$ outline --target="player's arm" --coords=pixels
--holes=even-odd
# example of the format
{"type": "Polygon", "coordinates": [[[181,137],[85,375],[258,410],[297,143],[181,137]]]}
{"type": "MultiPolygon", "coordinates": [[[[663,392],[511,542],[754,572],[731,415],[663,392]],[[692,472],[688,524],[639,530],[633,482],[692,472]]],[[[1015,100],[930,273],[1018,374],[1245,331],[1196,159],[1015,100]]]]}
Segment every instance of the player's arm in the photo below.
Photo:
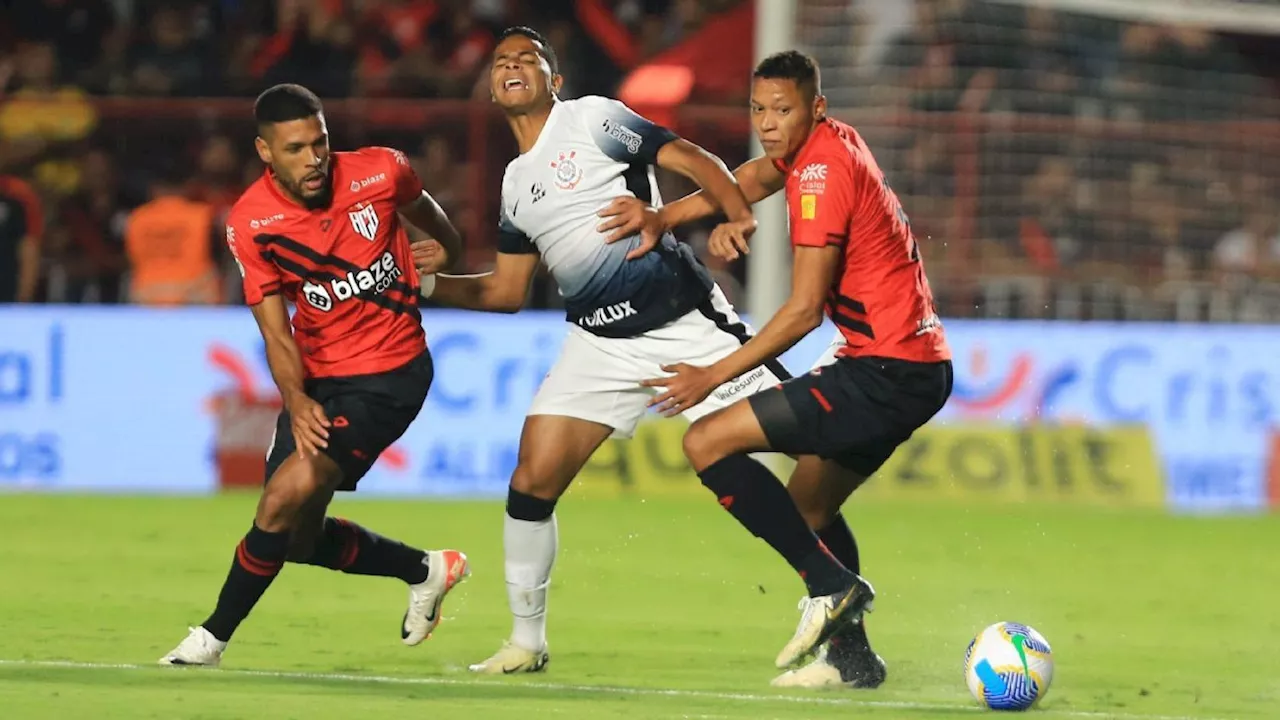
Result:
{"type": "Polygon", "coordinates": [[[285,300],[281,294],[282,282],[278,269],[262,255],[253,237],[245,230],[247,223],[233,209],[226,221],[226,239],[228,247],[242,276],[245,301],[250,308],[264,341],[269,369],[291,420],[295,443],[301,456],[314,455],[327,445],[328,420],[321,406],[305,394],[301,352],[295,341],[285,300]]]}
{"type": "Polygon", "coordinates": [[[725,213],[730,222],[748,224],[753,232],[755,221],[750,208],[751,204],[735,176],[719,158],[687,140],[677,139],[662,146],[657,155],[658,166],[683,175],[697,184],[702,189],[698,192],[725,213]]]}
{"type": "Polygon", "coordinates": [[[726,381],[777,357],[821,324],[827,297],[834,286],[856,207],[851,170],[835,156],[826,162],[829,171],[823,181],[810,183],[805,193],[790,200],[798,205],[791,207],[791,239],[794,246],[792,293],[782,307],[748,343],[710,368],[713,377],[718,378],[727,373],[726,381]]]}
{"type": "Polygon", "coordinates": [[[443,305],[464,309],[490,312],[511,313],[519,311],[525,304],[540,257],[535,253],[518,253],[498,252],[494,270],[486,273],[467,275],[423,275],[421,292],[423,296],[443,305]]]}
{"type": "MultiPolygon", "coordinates": [[[[742,192],[748,203],[755,204],[784,188],[786,176],[766,157],[759,157],[748,161],[737,168],[733,174],[742,192]]],[[[658,211],[659,218],[665,228],[672,228],[714,215],[722,209],[706,191],[699,190],[666,205],[658,211]]]]}
{"type": "Polygon", "coordinates": [[[264,340],[268,367],[290,417],[296,445],[301,456],[317,455],[320,449],[327,447],[329,421],[321,405],[307,395],[304,388],[304,374],[301,352],[293,336],[287,307],[282,295],[274,293],[264,297],[250,308],[264,340]]]}
{"type": "Polygon", "coordinates": [[[286,303],[280,294],[265,295],[258,303],[250,307],[264,341],[269,369],[287,409],[295,407],[300,396],[305,396],[304,385],[304,374],[301,353],[293,337],[286,303]]]}
{"type": "Polygon", "coordinates": [[[681,363],[663,366],[662,370],[675,375],[644,380],[641,384],[661,391],[648,403],[664,415],[672,416],[700,403],[718,387],[779,356],[821,324],[827,295],[839,269],[842,247],[834,244],[826,247],[796,247],[793,266],[793,287],[791,295],[779,310],[757,334],[741,347],[711,366],[703,368],[681,363]]]}
{"type": "Polygon", "coordinates": [[[782,355],[810,332],[821,325],[828,294],[835,280],[843,251],[841,246],[832,244],[821,247],[796,247],[794,255],[792,285],[792,293],[784,304],[756,335],[740,348],[709,368],[717,386],[782,355]]]}
{"type": "Polygon", "coordinates": [[[419,269],[421,282],[420,292],[424,298],[429,298],[443,305],[470,310],[505,313],[516,313],[525,304],[540,257],[536,244],[517,227],[506,211],[505,196],[500,202],[497,243],[497,254],[493,272],[469,275],[434,275],[424,272],[423,268],[429,266],[431,249],[424,243],[414,243],[414,265],[419,269]]]}
{"type": "Polygon", "coordinates": [[[446,254],[443,264],[438,269],[445,270],[456,267],[462,256],[462,240],[459,233],[444,211],[429,193],[423,190],[417,197],[398,207],[398,211],[409,223],[428,234],[431,238],[440,243],[446,254]]]}
{"type": "MultiPolygon", "coordinates": [[[[628,254],[628,259],[637,257],[652,249],[663,234],[677,226],[715,215],[721,211],[712,194],[700,189],[657,210],[634,197],[619,197],[598,214],[607,220],[598,227],[599,232],[611,232],[605,242],[612,243],[640,233],[644,242],[628,254]]],[[[732,173],[748,203],[752,205],[784,188],[786,176],[767,158],[762,157],[746,162],[732,173]]],[[[727,245],[719,254],[731,259],[738,255],[733,224],[716,229],[714,239],[727,245]]]]}
{"type": "Polygon", "coordinates": [[[443,210],[424,188],[404,153],[396,149],[383,147],[373,149],[377,153],[381,153],[389,165],[389,173],[394,183],[394,199],[398,212],[408,222],[429,235],[444,251],[444,257],[438,252],[434,254],[432,272],[455,266],[461,260],[462,244],[460,235],[443,210]]]}

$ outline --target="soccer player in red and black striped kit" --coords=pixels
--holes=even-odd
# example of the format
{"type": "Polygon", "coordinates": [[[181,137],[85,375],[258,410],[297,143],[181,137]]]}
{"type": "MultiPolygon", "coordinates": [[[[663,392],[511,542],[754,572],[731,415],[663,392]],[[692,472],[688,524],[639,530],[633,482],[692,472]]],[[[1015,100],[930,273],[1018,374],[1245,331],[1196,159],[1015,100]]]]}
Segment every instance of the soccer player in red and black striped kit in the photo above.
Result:
{"type": "MultiPolygon", "coordinates": [[[[951,356],[909,221],[866,144],[853,127],[827,117],[816,62],[791,50],[764,59],[754,72],[751,102],[752,123],[766,153],[734,171],[745,196],[752,204],[785,188],[793,256],[793,284],[790,298],[751,341],[713,366],[703,368],[681,363],[663,369],[674,375],[645,383],[666,390],[652,401],[666,413],[698,403],[724,379],[779,356],[829,317],[842,335],[830,363],[695,422],[684,438],[685,452],[703,482],[744,526],[779,552],[803,577],[809,592],[793,646],[818,648],[814,662],[775,678],[774,685],[876,687],[885,677],[884,663],[871,649],[859,615],[873,593],[862,578],[857,545],[839,510],[846,500],[894,451],[943,407],[952,390],[951,356]],[[786,491],[767,468],[747,453],[773,450],[799,458],[786,491]],[[789,509],[788,492],[800,514],[789,509]]],[[[611,238],[646,227],[651,238],[668,228],[719,212],[707,196],[697,193],[656,210],[620,202],[610,223],[621,227],[611,238]]],[[[748,248],[718,229],[711,234],[710,251],[730,260],[748,248]]],[[[808,655],[783,653],[779,668],[808,655]]]]}
{"type": "Polygon", "coordinates": [[[401,638],[406,645],[420,644],[439,623],[442,599],[468,573],[467,556],[455,550],[424,551],[381,536],[347,520],[325,515],[335,491],[352,491],[381,453],[401,436],[421,410],[434,374],[418,307],[419,282],[400,215],[441,243],[440,266],[459,256],[461,238],[435,201],[425,192],[402,152],[371,146],[351,152],[331,152],[321,101],[310,91],[298,85],[279,85],[262,92],[254,107],[259,134],[254,145],[268,170],[238,199],[227,219],[227,241],[243,275],[245,297],[265,341],[268,364],[284,403],[268,455],[265,484],[252,527],[239,543],[213,613],[160,663],[186,665],[217,665],[230,638],[287,561],[318,566],[351,574],[397,578],[409,585],[409,606],[402,621],[401,638]],[[297,306],[291,322],[286,301],[297,306]]]}

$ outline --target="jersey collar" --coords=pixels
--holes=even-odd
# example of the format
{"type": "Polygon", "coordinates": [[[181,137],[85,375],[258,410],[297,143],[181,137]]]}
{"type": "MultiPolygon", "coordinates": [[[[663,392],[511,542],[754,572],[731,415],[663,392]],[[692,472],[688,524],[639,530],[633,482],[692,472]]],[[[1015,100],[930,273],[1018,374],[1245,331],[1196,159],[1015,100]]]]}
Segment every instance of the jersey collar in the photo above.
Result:
{"type": "Polygon", "coordinates": [[[563,101],[556,99],[542,128],[534,144],[527,152],[520,155],[519,157],[534,156],[539,152],[546,143],[551,141],[547,139],[552,133],[552,131],[562,112],[563,101]]]}

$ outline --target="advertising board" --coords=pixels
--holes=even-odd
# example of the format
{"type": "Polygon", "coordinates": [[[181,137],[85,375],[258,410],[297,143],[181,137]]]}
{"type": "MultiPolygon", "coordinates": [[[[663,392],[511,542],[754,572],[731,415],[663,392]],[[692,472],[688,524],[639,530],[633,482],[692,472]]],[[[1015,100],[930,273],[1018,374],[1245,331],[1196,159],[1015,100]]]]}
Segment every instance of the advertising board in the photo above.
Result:
{"type": "MultiPolygon", "coordinates": [[[[278,404],[255,325],[244,308],[143,309],[138,307],[0,307],[0,486],[56,490],[209,492],[223,485],[256,484],[278,404]]],[[[956,390],[933,426],[1018,428],[1034,424],[1145,428],[1155,446],[1168,503],[1179,509],[1258,509],[1280,492],[1274,438],[1280,414],[1280,329],[1259,326],[949,321],[946,327],[956,360],[956,390]]],[[[501,497],[514,462],[522,415],[558,351],[566,326],[559,312],[525,312],[511,316],[432,310],[423,316],[438,373],[423,414],[361,484],[362,494],[501,497]]],[[[679,421],[669,429],[648,430],[625,452],[609,447],[593,461],[587,477],[615,476],[619,484],[679,462],[679,421]]],[[[825,348],[834,331],[825,325],[783,357],[793,372],[807,369],[825,348]]]]}

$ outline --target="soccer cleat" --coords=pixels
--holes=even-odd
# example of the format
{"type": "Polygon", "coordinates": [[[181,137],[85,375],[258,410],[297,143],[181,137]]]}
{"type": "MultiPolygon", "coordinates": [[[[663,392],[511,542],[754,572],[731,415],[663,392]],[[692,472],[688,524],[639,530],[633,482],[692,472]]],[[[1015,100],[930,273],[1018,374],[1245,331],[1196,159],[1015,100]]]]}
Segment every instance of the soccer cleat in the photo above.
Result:
{"type": "Polygon", "coordinates": [[[830,642],[820,648],[814,660],[803,667],[785,672],[771,681],[771,686],[789,688],[817,688],[844,687],[854,689],[873,689],[880,686],[885,680],[887,673],[884,661],[868,648],[851,651],[842,651],[834,649],[830,642]]]}
{"type": "Polygon", "coordinates": [[[217,639],[203,626],[193,628],[189,628],[189,635],[173,650],[157,662],[162,665],[183,665],[217,667],[228,644],[217,639]]]}
{"type": "Polygon", "coordinates": [[[545,647],[539,651],[533,651],[513,644],[509,641],[504,641],[502,646],[494,655],[480,663],[470,665],[469,670],[476,673],[487,674],[501,674],[534,673],[544,670],[549,661],[549,653],[545,647]]]}
{"type": "Polygon", "coordinates": [[[466,554],[456,550],[428,551],[425,560],[428,564],[429,572],[427,580],[409,586],[409,605],[402,621],[401,635],[404,645],[414,646],[428,638],[441,620],[441,608],[445,596],[471,573],[466,554]]]}
{"type": "Polygon", "coordinates": [[[842,627],[852,623],[860,622],[863,613],[871,611],[875,592],[870,584],[859,576],[854,575],[852,583],[848,589],[826,596],[802,598],[798,608],[802,610],[800,622],[792,638],[777,656],[776,666],[783,669],[791,667],[812,653],[842,627]]]}

